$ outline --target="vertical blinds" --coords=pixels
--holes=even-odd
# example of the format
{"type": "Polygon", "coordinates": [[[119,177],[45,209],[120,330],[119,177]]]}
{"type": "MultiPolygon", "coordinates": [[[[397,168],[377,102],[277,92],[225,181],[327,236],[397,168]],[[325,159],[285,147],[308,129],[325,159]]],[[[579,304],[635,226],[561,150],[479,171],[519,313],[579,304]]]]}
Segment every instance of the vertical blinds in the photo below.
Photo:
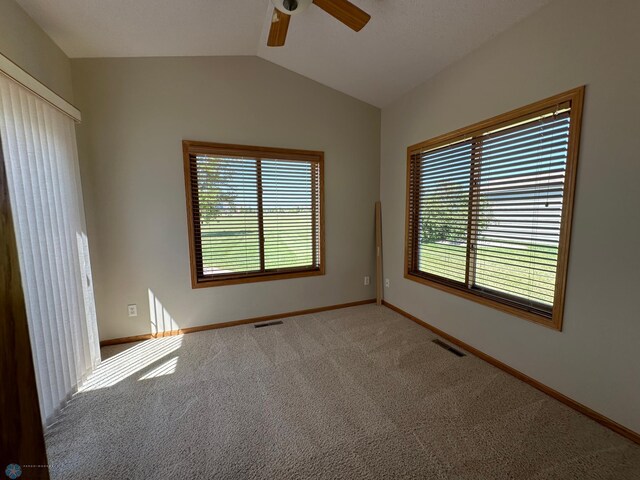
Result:
{"type": "Polygon", "coordinates": [[[62,406],[100,359],[91,276],[73,120],[8,78],[0,75],[0,135],[6,168],[20,264],[38,392],[43,423],[48,426],[62,406]]]}
{"type": "Polygon", "coordinates": [[[410,273],[479,294],[546,317],[551,317],[554,301],[564,198],[570,125],[570,109],[568,103],[534,117],[516,121],[431,150],[415,152],[410,158],[408,211],[409,221],[409,237],[408,260],[410,273]]]}
{"type": "Polygon", "coordinates": [[[320,270],[320,165],[315,161],[245,157],[194,153],[189,156],[189,175],[195,261],[198,280],[224,279],[290,272],[320,270]]]}

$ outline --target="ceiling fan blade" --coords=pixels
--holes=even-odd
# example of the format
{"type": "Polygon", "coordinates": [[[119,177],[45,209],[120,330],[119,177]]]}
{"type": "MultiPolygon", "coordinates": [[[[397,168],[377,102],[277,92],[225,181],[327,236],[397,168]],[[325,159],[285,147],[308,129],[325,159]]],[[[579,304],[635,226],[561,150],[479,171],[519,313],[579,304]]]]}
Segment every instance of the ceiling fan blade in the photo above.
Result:
{"type": "Polygon", "coordinates": [[[314,4],[325,11],[350,28],[356,31],[359,31],[367,24],[371,17],[365,12],[347,0],[313,0],[314,4]]]}
{"type": "Polygon", "coordinates": [[[274,47],[284,46],[290,21],[290,16],[274,8],[274,11],[271,25],[268,37],[267,46],[274,47]]]}

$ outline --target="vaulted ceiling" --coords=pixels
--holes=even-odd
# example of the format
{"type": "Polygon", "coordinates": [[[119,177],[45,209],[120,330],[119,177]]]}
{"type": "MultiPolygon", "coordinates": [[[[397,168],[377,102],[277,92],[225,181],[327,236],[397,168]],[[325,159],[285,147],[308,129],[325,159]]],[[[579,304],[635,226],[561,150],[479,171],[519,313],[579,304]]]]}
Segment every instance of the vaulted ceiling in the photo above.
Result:
{"type": "Polygon", "coordinates": [[[266,44],[273,6],[268,0],[16,0],[71,58],[90,57],[189,56],[214,55],[256,55],[370,104],[382,107],[552,0],[351,0],[373,17],[368,25],[357,34],[314,6],[292,18],[285,47],[269,48],[266,44]]]}

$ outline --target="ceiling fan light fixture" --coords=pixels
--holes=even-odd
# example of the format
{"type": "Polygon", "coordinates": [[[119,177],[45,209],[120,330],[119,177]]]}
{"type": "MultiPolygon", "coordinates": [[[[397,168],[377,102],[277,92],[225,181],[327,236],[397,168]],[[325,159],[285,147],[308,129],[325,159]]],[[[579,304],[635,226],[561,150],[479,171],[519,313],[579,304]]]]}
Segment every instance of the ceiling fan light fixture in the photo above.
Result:
{"type": "Polygon", "coordinates": [[[296,10],[298,6],[298,1],[296,0],[283,0],[283,7],[288,11],[292,12],[296,10]]]}
{"type": "Polygon", "coordinates": [[[285,45],[288,30],[291,17],[300,13],[307,9],[312,2],[318,7],[348,27],[357,32],[361,30],[370,20],[371,16],[348,0],[271,0],[274,6],[272,14],[271,23],[267,39],[267,46],[272,47],[281,47],[285,45]]]}
{"type": "Polygon", "coordinates": [[[283,13],[291,16],[296,15],[306,10],[312,2],[312,0],[271,0],[274,6],[278,10],[283,13]]]}

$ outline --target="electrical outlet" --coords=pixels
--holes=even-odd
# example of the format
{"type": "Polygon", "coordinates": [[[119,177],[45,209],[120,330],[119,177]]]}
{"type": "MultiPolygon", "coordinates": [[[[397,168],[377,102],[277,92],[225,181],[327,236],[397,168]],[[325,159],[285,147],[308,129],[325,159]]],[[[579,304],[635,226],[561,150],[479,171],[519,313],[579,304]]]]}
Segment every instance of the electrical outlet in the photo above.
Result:
{"type": "Polygon", "coordinates": [[[385,287],[388,287],[386,288],[390,287],[390,280],[391,279],[387,278],[385,280],[385,287]]]}
{"type": "Polygon", "coordinates": [[[128,314],[129,317],[135,317],[138,315],[137,310],[137,305],[135,304],[131,304],[127,306],[128,314]]]}
{"type": "Polygon", "coordinates": [[[370,276],[364,276],[364,283],[365,287],[366,285],[370,285],[370,276]]]}

